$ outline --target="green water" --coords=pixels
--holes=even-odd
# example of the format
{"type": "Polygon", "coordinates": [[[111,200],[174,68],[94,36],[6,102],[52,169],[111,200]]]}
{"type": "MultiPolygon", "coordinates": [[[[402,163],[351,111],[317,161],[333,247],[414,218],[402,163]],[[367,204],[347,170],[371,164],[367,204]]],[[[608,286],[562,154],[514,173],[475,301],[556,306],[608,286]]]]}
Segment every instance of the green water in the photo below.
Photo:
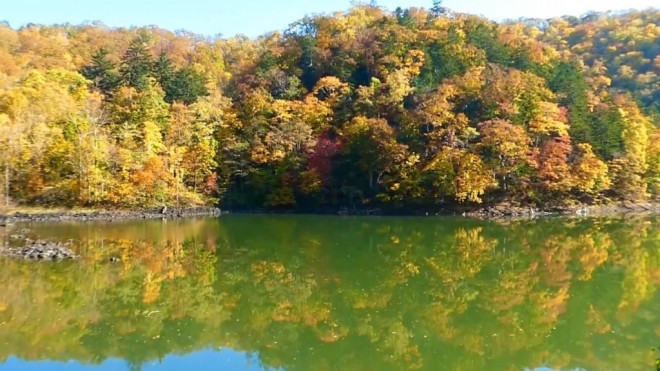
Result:
{"type": "Polygon", "coordinates": [[[15,229],[30,228],[29,236],[59,241],[72,240],[72,247],[83,256],[80,261],[53,264],[0,259],[0,370],[339,370],[536,370],[654,370],[660,339],[660,217],[643,217],[487,222],[458,218],[352,218],[309,216],[228,216],[219,219],[121,222],[106,224],[32,224],[0,228],[0,238],[6,240],[15,229]]]}

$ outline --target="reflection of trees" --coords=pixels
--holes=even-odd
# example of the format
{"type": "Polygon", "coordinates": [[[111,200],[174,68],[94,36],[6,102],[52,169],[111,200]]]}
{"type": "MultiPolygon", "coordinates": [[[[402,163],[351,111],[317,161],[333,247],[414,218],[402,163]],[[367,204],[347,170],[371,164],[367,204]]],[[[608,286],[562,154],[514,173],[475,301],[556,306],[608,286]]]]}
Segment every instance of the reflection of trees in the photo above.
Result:
{"type": "Polygon", "coordinates": [[[448,219],[353,219],[310,217],[234,217],[216,221],[194,221],[169,224],[117,225],[98,228],[66,227],[50,231],[46,226],[38,233],[76,239],[85,261],[55,265],[4,261],[0,281],[7,283],[0,294],[0,360],[12,354],[31,359],[76,359],[86,362],[100,362],[110,357],[120,357],[137,366],[172,353],[184,353],[218,346],[256,353],[265,365],[295,369],[431,369],[442,364],[444,369],[517,368],[536,366],[637,369],[654,364],[647,348],[657,342],[658,316],[653,305],[660,279],[660,231],[654,218],[520,221],[500,224],[448,219]],[[121,256],[121,263],[108,263],[109,256],[121,256]]]}

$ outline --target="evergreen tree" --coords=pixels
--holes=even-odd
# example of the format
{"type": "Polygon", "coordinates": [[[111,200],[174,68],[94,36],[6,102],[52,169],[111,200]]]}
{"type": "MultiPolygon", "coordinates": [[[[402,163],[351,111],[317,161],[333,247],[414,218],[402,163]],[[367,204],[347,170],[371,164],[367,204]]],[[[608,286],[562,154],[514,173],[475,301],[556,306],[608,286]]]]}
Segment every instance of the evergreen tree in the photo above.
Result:
{"type": "Polygon", "coordinates": [[[619,156],[623,151],[623,142],[622,138],[623,124],[623,118],[619,109],[610,102],[608,107],[599,113],[595,118],[593,122],[593,140],[596,151],[602,158],[609,160],[619,156]]]}
{"type": "Polygon", "coordinates": [[[430,10],[432,14],[438,17],[443,15],[446,14],[447,10],[446,8],[442,6],[442,0],[433,0],[433,5],[430,10]]]}
{"type": "Polygon", "coordinates": [[[131,42],[123,57],[120,68],[121,81],[125,85],[133,87],[139,91],[145,90],[149,85],[148,79],[151,73],[153,64],[151,55],[143,39],[139,37],[131,42]]]}
{"type": "Polygon", "coordinates": [[[120,83],[120,76],[114,71],[115,65],[108,57],[109,51],[104,48],[100,48],[92,57],[92,63],[83,67],[80,72],[86,78],[92,81],[94,87],[100,91],[106,96],[110,96],[120,83]]]}
{"type": "Polygon", "coordinates": [[[559,100],[559,105],[567,107],[570,124],[570,133],[575,142],[582,143],[589,143],[593,145],[597,148],[603,148],[603,143],[598,144],[593,142],[592,127],[592,117],[589,111],[587,100],[588,85],[576,62],[560,62],[554,70],[552,75],[549,79],[548,84],[553,91],[558,94],[559,100]]]}
{"type": "Polygon", "coordinates": [[[161,52],[158,57],[153,66],[153,74],[156,79],[164,90],[167,92],[169,89],[174,79],[175,71],[171,61],[167,56],[165,52],[161,52]]]}
{"type": "Polygon", "coordinates": [[[200,96],[205,96],[209,94],[208,90],[206,87],[206,78],[201,74],[196,71],[190,66],[186,66],[176,72],[170,81],[163,87],[166,94],[165,100],[168,102],[178,101],[187,104],[195,103],[200,96]]]}

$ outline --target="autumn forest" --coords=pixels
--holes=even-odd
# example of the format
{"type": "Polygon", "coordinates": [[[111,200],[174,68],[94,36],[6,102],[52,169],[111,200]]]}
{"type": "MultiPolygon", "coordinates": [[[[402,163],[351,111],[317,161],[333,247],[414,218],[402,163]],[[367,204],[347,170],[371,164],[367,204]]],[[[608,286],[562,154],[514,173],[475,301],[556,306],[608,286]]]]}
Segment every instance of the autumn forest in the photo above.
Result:
{"type": "Polygon", "coordinates": [[[124,208],[216,204],[232,208],[313,210],[330,207],[365,207],[412,208],[427,205],[473,205],[506,201],[526,205],[598,204],[619,200],[651,200],[660,198],[660,10],[651,10],[499,23],[442,8],[385,10],[375,5],[357,5],[343,13],[305,17],[281,31],[258,37],[212,38],[155,28],[109,28],[101,24],[43,26],[30,24],[17,30],[0,23],[0,201],[4,205],[79,206],[124,208]]]}

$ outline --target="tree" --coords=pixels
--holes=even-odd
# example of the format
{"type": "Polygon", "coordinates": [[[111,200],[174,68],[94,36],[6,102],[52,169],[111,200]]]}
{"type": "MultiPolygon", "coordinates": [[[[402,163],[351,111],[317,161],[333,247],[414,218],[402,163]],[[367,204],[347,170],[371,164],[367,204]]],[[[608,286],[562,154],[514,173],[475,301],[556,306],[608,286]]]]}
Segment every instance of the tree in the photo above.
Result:
{"type": "Polygon", "coordinates": [[[209,92],[206,86],[207,81],[205,77],[199,73],[191,66],[187,66],[175,72],[171,79],[167,80],[165,85],[163,87],[166,93],[165,100],[169,102],[179,101],[185,104],[192,104],[196,102],[199,97],[209,95],[209,92]]]}
{"type": "Polygon", "coordinates": [[[611,185],[611,181],[608,174],[609,170],[607,165],[595,155],[590,144],[586,143],[581,143],[577,145],[578,149],[578,158],[573,167],[572,173],[575,178],[573,182],[578,192],[591,196],[594,196],[603,191],[609,189],[611,185]]]}
{"type": "Polygon", "coordinates": [[[574,61],[573,63],[560,62],[557,67],[553,69],[553,73],[548,82],[549,87],[558,95],[560,105],[568,108],[568,120],[570,124],[570,130],[571,136],[576,142],[593,144],[592,119],[588,106],[587,94],[588,86],[585,78],[579,68],[578,63],[574,61]]]}
{"type": "Polygon", "coordinates": [[[648,151],[647,155],[648,167],[647,173],[645,177],[648,181],[649,190],[655,199],[660,198],[660,130],[655,129],[650,137],[648,151]]]}
{"type": "Polygon", "coordinates": [[[569,134],[569,126],[566,121],[567,121],[566,112],[564,108],[550,102],[539,102],[538,106],[538,110],[536,114],[529,123],[529,131],[536,135],[537,143],[548,137],[562,136],[567,137],[569,134]]]}
{"type": "Polygon", "coordinates": [[[446,82],[435,91],[429,94],[419,105],[416,110],[416,116],[414,121],[422,126],[420,130],[425,133],[428,150],[434,153],[440,150],[443,145],[447,145],[453,147],[464,145],[474,131],[470,130],[468,117],[463,112],[457,112],[454,102],[460,99],[461,95],[461,89],[452,82],[446,82]]]}
{"type": "MultiPolygon", "coordinates": [[[[156,79],[162,88],[166,93],[166,99],[167,97],[167,91],[171,90],[171,85],[175,77],[175,70],[170,59],[164,51],[161,52],[158,57],[154,62],[152,69],[153,75],[156,79]]],[[[173,103],[170,99],[167,103],[173,103]]]]}
{"type": "Polygon", "coordinates": [[[615,98],[615,103],[619,108],[621,116],[623,120],[623,130],[621,134],[623,142],[624,153],[622,157],[615,159],[612,163],[613,175],[613,189],[620,197],[635,200],[644,200],[647,196],[647,182],[643,179],[648,169],[647,155],[648,145],[648,132],[650,124],[648,120],[641,112],[636,103],[627,96],[621,94],[615,98]]]}
{"type": "Polygon", "coordinates": [[[570,137],[566,136],[558,136],[547,141],[540,147],[535,159],[537,168],[535,176],[536,176],[540,190],[549,196],[565,193],[572,188],[571,168],[568,162],[568,157],[572,150],[570,137]]]}
{"type": "Polygon", "coordinates": [[[100,48],[92,57],[91,64],[84,66],[81,70],[82,75],[93,83],[94,88],[99,90],[108,98],[118,86],[120,82],[120,77],[115,71],[115,65],[108,57],[110,52],[105,48],[100,48]]]}
{"type": "Polygon", "coordinates": [[[446,14],[447,10],[443,5],[443,1],[441,0],[433,0],[433,4],[430,10],[431,14],[432,14],[437,17],[441,16],[445,14],[446,14]]]}
{"type": "Polygon", "coordinates": [[[518,172],[525,166],[529,164],[531,152],[531,140],[524,130],[521,125],[516,125],[504,120],[497,119],[479,124],[479,132],[481,136],[480,147],[486,161],[492,163],[496,175],[500,181],[499,183],[505,192],[509,191],[509,184],[516,184],[518,172]]]}
{"type": "Polygon", "coordinates": [[[113,123],[110,131],[116,147],[116,153],[111,169],[119,175],[113,179],[112,193],[108,196],[112,201],[132,205],[139,204],[158,205],[169,202],[177,193],[173,188],[177,186],[167,168],[167,164],[164,158],[166,149],[164,136],[170,124],[169,106],[164,100],[164,93],[154,78],[148,78],[146,87],[140,93],[133,88],[125,86],[120,88],[113,97],[110,108],[110,119],[113,123]],[[132,192],[135,187],[141,191],[136,193],[132,192]]]}
{"type": "MultiPolygon", "coordinates": [[[[168,31],[157,28],[113,29],[97,25],[27,26],[16,31],[0,23],[0,163],[3,202],[136,206],[174,203],[179,205],[218,202],[233,207],[270,207],[355,206],[358,199],[364,204],[421,207],[429,202],[590,202],[627,199],[640,200],[659,194],[657,127],[660,122],[660,60],[658,42],[659,13],[651,10],[621,14],[589,14],[584,17],[497,23],[474,15],[453,14],[436,0],[429,11],[417,7],[389,12],[375,5],[357,4],[347,12],[306,17],[282,33],[275,32],[256,39],[242,37],[205,39],[189,33],[168,31]]],[[[156,297],[159,282],[151,282],[148,297],[156,297]]]]}
{"type": "Polygon", "coordinates": [[[398,143],[395,138],[393,130],[386,120],[382,119],[371,119],[357,116],[351,122],[347,123],[343,129],[343,136],[345,143],[344,147],[345,155],[352,159],[366,177],[369,190],[376,191],[376,185],[380,183],[384,174],[391,170],[394,164],[402,160],[405,156],[406,146],[398,143]]]}
{"type": "MultiPolygon", "coordinates": [[[[9,202],[9,196],[12,190],[9,184],[14,183],[14,194],[20,198],[35,201],[39,199],[47,181],[60,182],[70,174],[70,165],[66,161],[69,144],[64,139],[63,127],[77,114],[76,109],[86,100],[89,94],[87,87],[90,82],[78,73],[59,69],[54,69],[43,72],[33,71],[14,87],[0,92],[0,109],[3,113],[1,126],[3,133],[0,142],[5,153],[3,159],[5,202],[9,202]]],[[[68,202],[68,194],[58,198],[58,202],[68,202]]],[[[56,187],[65,193],[68,187],[64,186],[56,187]]]]}
{"type": "Polygon", "coordinates": [[[328,76],[319,80],[312,91],[312,94],[320,100],[326,102],[331,106],[335,106],[340,103],[342,99],[350,93],[350,88],[348,84],[333,76],[328,76]]]}
{"type": "Polygon", "coordinates": [[[221,123],[222,107],[212,107],[219,104],[219,100],[217,96],[216,99],[208,98],[201,100],[188,108],[192,111],[193,120],[185,131],[190,131],[191,139],[183,143],[188,147],[183,161],[183,165],[186,172],[185,180],[187,185],[197,192],[202,193],[202,187],[207,179],[213,175],[217,165],[216,159],[217,153],[218,143],[214,135],[218,129],[221,123]]]}
{"type": "Polygon", "coordinates": [[[622,134],[624,124],[622,115],[618,107],[611,102],[604,105],[597,111],[595,116],[592,134],[593,136],[594,148],[602,159],[610,160],[619,157],[623,154],[624,148],[622,134]]]}
{"type": "Polygon", "coordinates": [[[431,184],[428,190],[432,192],[432,197],[437,200],[441,200],[446,196],[452,197],[459,202],[470,202],[481,203],[483,195],[489,190],[493,188],[497,185],[493,174],[485,165],[479,156],[461,149],[445,148],[424,167],[425,176],[431,184]]]}
{"type": "Polygon", "coordinates": [[[97,93],[90,96],[81,108],[80,116],[70,120],[66,128],[66,139],[72,142],[69,162],[73,164],[76,182],[75,188],[76,194],[76,203],[91,205],[104,203],[110,176],[107,171],[109,163],[109,141],[107,129],[107,118],[102,106],[103,98],[97,93]]]}
{"type": "Polygon", "coordinates": [[[153,64],[151,54],[147,47],[145,40],[141,37],[136,37],[130,44],[122,58],[119,70],[122,84],[135,88],[138,92],[148,88],[149,84],[148,79],[152,74],[152,68],[153,64]]]}
{"type": "MultiPolygon", "coordinates": [[[[150,79],[147,86],[140,93],[131,87],[123,87],[118,90],[111,101],[110,112],[113,123],[112,130],[117,140],[121,141],[125,148],[136,151],[151,148],[148,144],[147,132],[158,131],[164,131],[169,122],[168,110],[169,106],[164,100],[164,93],[155,80],[150,79]],[[151,129],[144,131],[147,123],[151,129]]],[[[152,139],[158,133],[153,133],[152,139]]]]}
{"type": "Polygon", "coordinates": [[[5,114],[0,114],[0,161],[3,171],[3,191],[4,205],[9,206],[11,199],[11,181],[13,174],[13,170],[16,166],[21,156],[21,152],[25,151],[25,146],[21,143],[24,139],[24,129],[17,123],[13,121],[5,114]]]}

